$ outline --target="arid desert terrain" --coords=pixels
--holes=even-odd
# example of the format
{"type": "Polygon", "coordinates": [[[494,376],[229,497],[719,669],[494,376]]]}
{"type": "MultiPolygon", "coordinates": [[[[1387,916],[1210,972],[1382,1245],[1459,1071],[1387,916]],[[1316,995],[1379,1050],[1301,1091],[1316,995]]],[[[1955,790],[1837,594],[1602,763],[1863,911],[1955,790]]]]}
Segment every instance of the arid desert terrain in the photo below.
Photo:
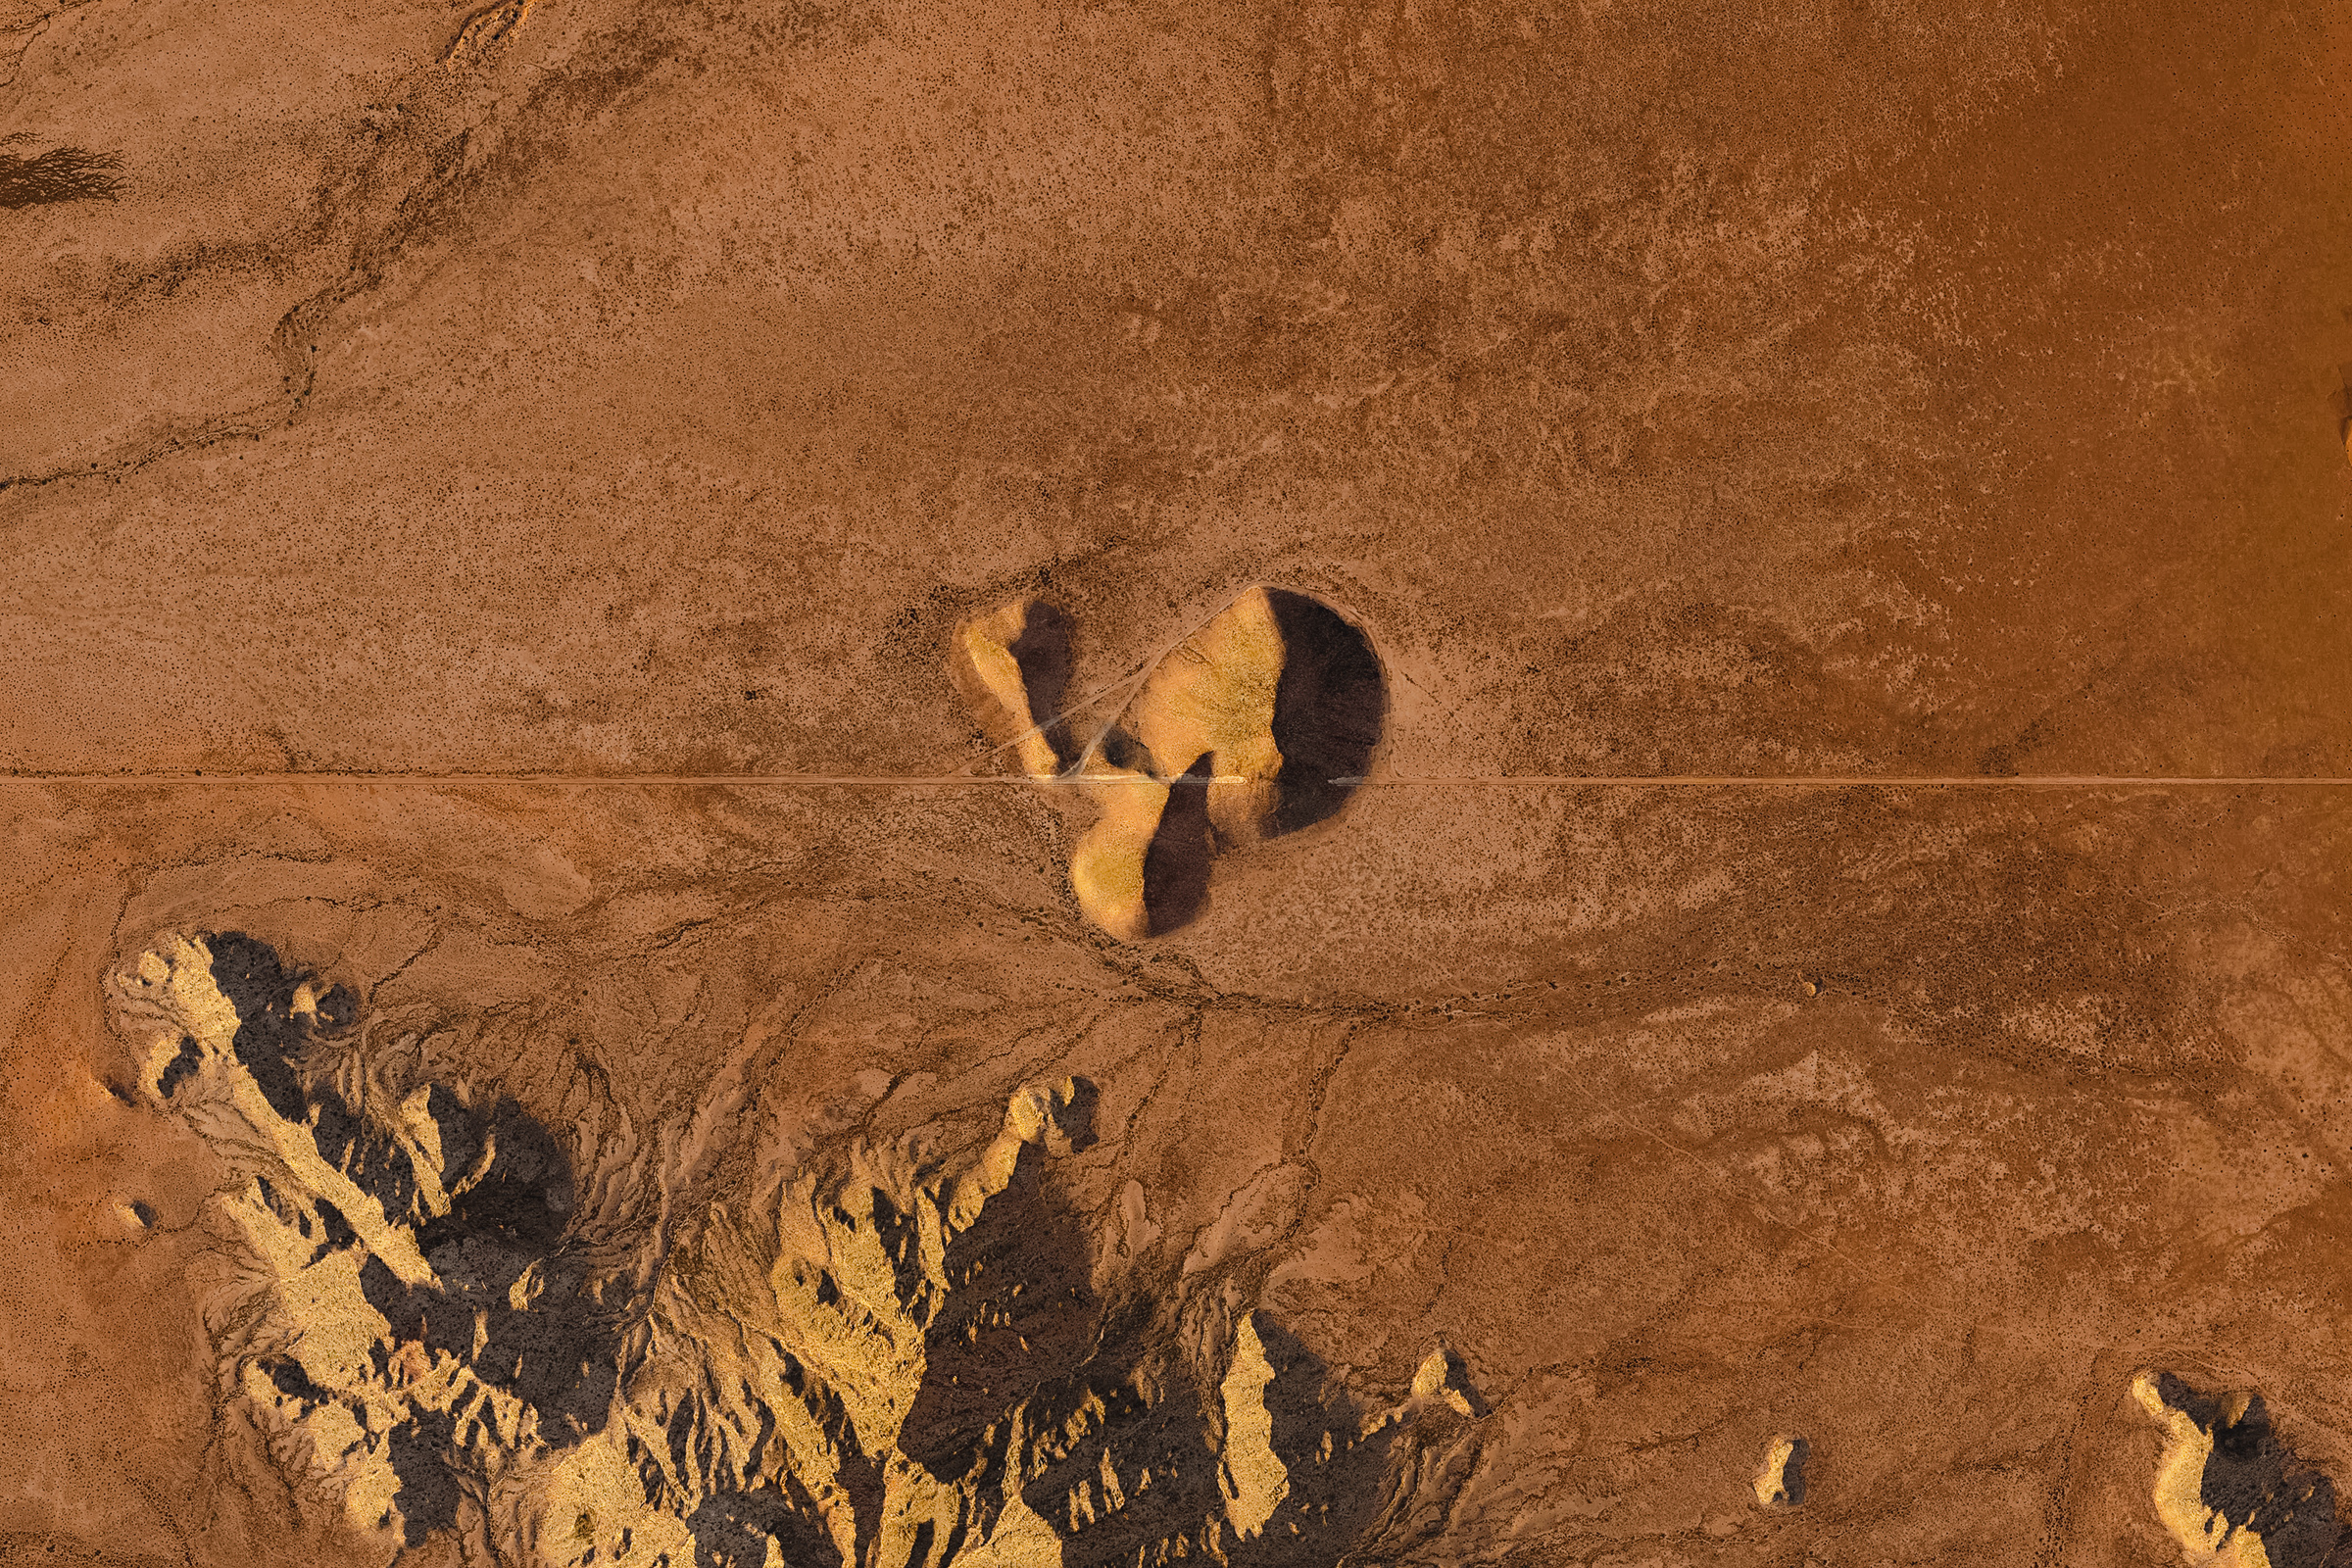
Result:
{"type": "Polygon", "coordinates": [[[2352,16],[2320,4],[1173,4],[0,0],[0,1564],[766,1568],[2332,1568],[2351,1558],[2352,1107],[2352,16]]]}

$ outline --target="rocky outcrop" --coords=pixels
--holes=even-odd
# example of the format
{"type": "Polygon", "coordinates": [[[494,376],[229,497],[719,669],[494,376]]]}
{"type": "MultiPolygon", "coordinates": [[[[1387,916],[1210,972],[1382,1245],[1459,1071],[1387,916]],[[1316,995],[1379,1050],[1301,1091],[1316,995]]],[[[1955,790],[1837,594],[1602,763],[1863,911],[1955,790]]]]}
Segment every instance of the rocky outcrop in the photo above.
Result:
{"type": "Polygon", "coordinates": [[[1782,1435],[1775,1437],[1769,1445],[1752,1484],[1757,1505],[1768,1509],[1790,1508],[1802,1505],[1805,1494],[1805,1467],[1810,1457],[1810,1446],[1804,1438],[1782,1435]]]}
{"type": "Polygon", "coordinates": [[[2174,1374],[2142,1371],[2131,1386],[2135,1400],[2164,1430],[2165,1442],[2153,1490],[2155,1511],[2189,1564],[2215,1568],[2339,1568],[2352,1563],[2352,1544],[2338,1515],[2334,1486],[2328,1477],[2305,1463],[2280,1441],[2259,1393],[2202,1395],[2174,1374]]]}
{"type": "Polygon", "coordinates": [[[1433,1354],[1399,1404],[1363,1410],[1279,1324],[1243,1302],[1186,1294],[1183,1275],[1099,1295],[1089,1237],[1056,1197],[1051,1158],[1091,1142],[1091,1086],[1067,1077],[1015,1094],[997,1137],[975,1153],[946,1158],[916,1141],[833,1148],[786,1165],[733,1157],[727,1084],[678,1135],[648,1135],[609,1108],[552,1128],[494,1091],[403,1075],[401,1043],[368,1039],[353,995],[284,964],[267,944],[230,934],[163,939],[114,979],[118,1022],[138,1048],[142,1094],[200,1132],[237,1170],[240,1182],[212,1200],[211,1223],[232,1266],[206,1305],[223,1399],[247,1412],[306,1509],[330,1511],[388,1557],[445,1531],[505,1562],[925,1567],[950,1564],[1324,1563],[1427,1538],[1477,1452],[1480,1406],[1444,1353],[1433,1354]]]}
{"type": "Polygon", "coordinates": [[[1179,929],[1203,907],[1216,856],[1306,827],[1336,814],[1360,783],[1384,730],[1387,677],[1367,636],[1330,607],[1298,592],[1257,586],[1243,593],[1123,688],[1111,688],[1125,703],[1107,721],[1083,718],[1088,702],[1069,702],[1072,623],[1061,611],[1040,600],[1018,600],[962,623],[953,637],[952,673],[986,731],[1040,784],[1070,784],[1095,808],[1097,817],[1071,855],[1070,885],[1087,919],[1128,942],[1179,929]]]}

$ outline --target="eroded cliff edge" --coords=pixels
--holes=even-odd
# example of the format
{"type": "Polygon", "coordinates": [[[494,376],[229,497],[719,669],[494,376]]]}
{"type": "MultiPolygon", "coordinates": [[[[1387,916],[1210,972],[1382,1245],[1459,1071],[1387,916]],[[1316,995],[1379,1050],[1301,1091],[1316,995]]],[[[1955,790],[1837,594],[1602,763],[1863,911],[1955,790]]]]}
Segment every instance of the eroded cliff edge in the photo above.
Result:
{"type": "Polygon", "coordinates": [[[1229,1563],[1317,1563],[1404,1546],[1432,1526],[1477,1453],[1481,1404],[1440,1349],[1397,1403],[1364,1403],[1254,1302],[1175,1265],[1098,1290],[1094,1241],[1056,1194],[1052,1159],[1092,1140],[1092,1085],[1073,1077],[1022,1088],[984,1148],[944,1150],[922,1135],[795,1150],[760,1125],[740,1057],[680,1126],[643,1129],[585,1080],[573,1122],[550,1126],[491,1087],[428,1077],[415,1039],[371,1036],[350,991],[289,965],[266,942],[232,933],[164,936],[112,978],[117,1023],[137,1051],[139,1096],[194,1127],[240,1174],[206,1209],[225,1266],[201,1285],[220,1397],[259,1433],[304,1508],[392,1556],[444,1531],[501,1560],[571,1564],[1152,1564],[1199,1555],[1229,1563]]]}

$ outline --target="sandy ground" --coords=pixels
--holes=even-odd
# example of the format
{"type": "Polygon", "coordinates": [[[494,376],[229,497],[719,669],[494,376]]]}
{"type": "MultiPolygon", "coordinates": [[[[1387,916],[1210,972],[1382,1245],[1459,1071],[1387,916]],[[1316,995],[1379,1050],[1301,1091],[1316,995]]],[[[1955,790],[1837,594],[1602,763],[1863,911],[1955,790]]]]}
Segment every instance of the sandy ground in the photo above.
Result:
{"type": "Polygon", "coordinates": [[[321,1563],[359,1549],[316,1532],[223,1407],[189,1279],[226,1165],[171,1118],[108,1095],[126,1069],[100,978],[163,930],[252,931],[529,1102],[585,1059],[652,1125],[679,1114],[755,1021],[794,998],[788,1098],[812,1128],[984,1133],[1020,1082],[1073,1072],[1100,1086],[1102,1141],[1064,1168],[1102,1269],[1216,1267],[1367,1400],[1398,1399],[1433,1346],[1455,1349],[1489,1409],[1478,1465],[1423,1557],[1540,1564],[2151,1564],[2178,1560],[2148,1501],[2160,1438],[2130,1393],[2140,1367],[2262,1394],[2299,1453],[2352,1478],[2343,1318],[2352,1126],[2346,847],[2352,769],[2343,368],[2352,359],[2352,27],[2321,6],[1684,6],[1350,7],[387,5],[6,0],[1,30],[0,153],[113,155],[118,194],[0,209],[0,1018],[9,1078],[0,1147],[0,1560],[321,1563]],[[1047,593],[1074,617],[1082,689],[1126,676],[1254,582],[1319,594],[1367,628],[1392,679],[1374,778],[1336,819],[1220,863],[1199,921],[1141,944],[1090,929],[1066,884],[1080,814],[999,767],[949,677],[951,629],[1017,594],[1047,593]],[[1777,1433],[1809,1440],[1805,1504],[1759,1509],[1755,1465],[1777,1433]]]}

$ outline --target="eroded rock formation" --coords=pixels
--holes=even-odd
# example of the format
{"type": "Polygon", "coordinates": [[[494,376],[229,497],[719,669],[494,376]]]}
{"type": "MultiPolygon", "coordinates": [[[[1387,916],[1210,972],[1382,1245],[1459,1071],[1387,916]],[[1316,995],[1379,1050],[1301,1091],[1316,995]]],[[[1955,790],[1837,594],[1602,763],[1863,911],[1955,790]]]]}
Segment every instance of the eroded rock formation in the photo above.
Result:
{"type": "Polygon", "coordinates": [[[1215,856],[1311,825],[1336,813],[1360,783],[1381,736],[1386,707],[1386,679],[1368,638],[1336,611],[1303,594],[1258,586],[1244,593],[1151,667],[1116,717],[1081,740],[1082,716],[1065,705],[1072,664],[1070,619],[1043,600],[1019,600],[962,623],[955,633],[951,669],[985,729],[1039,783],[1069,782],[1095,806],[1098,816],[1071,856],[1071,885],[1086,918],[1124,941],[1177,930],[1200,912],[1215,856]]]}
{"type": "Polygon", "coordinates": [[[368,1039],[352,994],[285,965],[266,943],[232,934],[163,939],[113,979],[118,1021],[137,1049],[141,1094],[198,1130],[239,1172],[208,1210],[226,1267],[206,1289],[222,1402],[250,1418],[304,1509],[332,1515],[388,1558],[444,1531],[505,1562],[748,1565],[1152,1564],[1200,1555],[1229,1563],[1330,1563],[1354,1550],[1396,1550],[1436,1530],[1478,1450],[1480,1406],[1443,1351],[1430,1356],[1401,1403],[1363,1410],[1278,1323],[1226,1296],[1187,1295],[1182,1275],[1100,1295],[1088,1236],[1056,1199],[1049,1157],[1091,1141],[1091,1086],[1068,1078],[1014,1095],[997,1137],[974,1154],[941,1155],[918,1139],[782,1161],[743,1129],[743,1084],[723,1081],[681,1129],[640,1129],[610,1103],[587,1103],[576,1125],[550,1127],[494,1091],[418,1075],[415,1041],[368,1039]]]}
{"type": "Polygon", "coordinates": [[[1805,1467],[1810,1455],[1810,1445],[1801,1437],[1778,1436],[1769,1445],[1752,1485],[1758,1506],[1769,1508],[1787,1508],[1802,1505],[1805,1494],[1805,1467]]]}
{"type": "Polygon", "coordinates": [[[2170,1373],[2141,1372],[2131,1386],[2135,1400],[2164,1429],[2165,1441],[2153,1490],[2155,1512],[2189,1563],[2200,1568],[2336,1568],[2352,1563],[2352,1544],[2337,1513],[2334,1484],[2299,1458],[2278,1438],[2262,1396],[2247,1392],[2204,1396],[2170,1373]]]}

